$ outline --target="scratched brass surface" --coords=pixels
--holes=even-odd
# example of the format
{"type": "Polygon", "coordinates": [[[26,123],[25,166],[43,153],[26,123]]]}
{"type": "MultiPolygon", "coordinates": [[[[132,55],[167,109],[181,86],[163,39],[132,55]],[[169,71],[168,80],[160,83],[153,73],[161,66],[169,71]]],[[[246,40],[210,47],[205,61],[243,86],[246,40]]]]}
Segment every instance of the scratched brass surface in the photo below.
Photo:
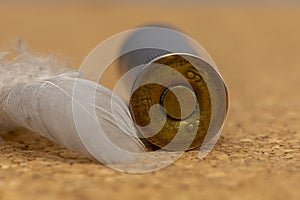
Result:
{"type": "Polygon", "coordinates": [[[197,148],[202,144],[209,126],[211,117],[211,103],[210,94],[207,86],[197,68],[202,66],[194,66],[186,59],[179,55],[165,56],[155,61],[154,64],[162,64],[158,66],[147,65],[139,76],[135,84],[141,86],[132,94],[130,102],[130,107],[135,123],[139,126],[144,128],[140,129],[142,133],[147,139],[151,143],[159,147],[171,150],[185,150],[197,148]],[[196,97],[196,101],[188,99],[190,96],[185,96],[181,94],[177,95],[181,97],[183,102],[181,106],[171,89],[178,86],[186,88],[184,90],[189,91],[196,97]],[[167,70],[168,66],[172,68],[184,76],[187,83],[175,76],[167,70]],[[169,115],[180,115],[184,112],[180,110],[191,110],[190,106],[194,108],[190,114],[179,119],[169,115]],[[157,108],[151,118],[149,114],[149,110],[154,105],[161,105],[164,109],[157,108]],[[154,75],[159,80],[163,80],[163,84],[149,83],[154,75]],[[166,97],[166,92],[171,93],[171,97],[166,97]],[[187,84],[190,84],[191,89],[187,84]],[[166,116],[166,121],[163,120],[166,116]],[[161,131],[159,127],[162,127],[161,131]]]}

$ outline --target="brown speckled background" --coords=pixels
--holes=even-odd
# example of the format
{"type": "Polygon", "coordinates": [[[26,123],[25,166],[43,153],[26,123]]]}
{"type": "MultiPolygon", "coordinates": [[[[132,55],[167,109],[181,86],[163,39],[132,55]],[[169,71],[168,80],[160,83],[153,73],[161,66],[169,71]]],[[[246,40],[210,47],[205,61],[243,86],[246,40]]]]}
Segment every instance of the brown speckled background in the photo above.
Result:
{"type": "MultiPolygon", "coordinates": [[[[213,151],[204,160],[198,160],[196,151],[186,153],[179,161],[162,170],[146,174],[129,174],[118,172],[88,160],[35,134],[25,130],[21,130],[2,136],[0,144],[0,199],[125,199],[267,199],[300,199],[300,150],[300,27],[300,6],[225,5],[221,6],[168,4],[146,5],[110,5],[106,4],[92,5],[40,5],[36,6],[7,4],[0,4],[0,46],[2,50],[11,46],[11,41],[20,37],[24,38],[30,45],[32,49],[46,55],[50,53],[59,53],[64,60],[76,68],[92,48],[112,34],[150,22],[164,22],[179,28],[201,43],[209,52],[218,65],[228,85],[231,98],[231,106],[229,116],[221,139],[213,151]]],[[[116,78],[108,76],[104,82],[116,78]]]]}

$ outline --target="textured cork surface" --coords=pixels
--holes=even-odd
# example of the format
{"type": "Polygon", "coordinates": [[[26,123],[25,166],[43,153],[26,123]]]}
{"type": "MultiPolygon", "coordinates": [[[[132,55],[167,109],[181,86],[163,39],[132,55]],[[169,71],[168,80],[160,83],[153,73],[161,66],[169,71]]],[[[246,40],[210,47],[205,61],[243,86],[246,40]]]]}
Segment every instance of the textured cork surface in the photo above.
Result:
{"type": "MultiPolygon", "coordinates": [[[[300,181],[300,94],[299,90],[300,80],[300,61],[299,57],[300,47],[300,6],[201,6],[197,5],[115,6],[102,5],[78,6],[30,6],[0,5],[0,45],[2,50],[10,45],[8,41],[21,37],[29,43],[32,49],[47,54],[59,51],[73,67],[79,66],[82,60],[95,45],[115,33],[150,22],[164,22],[180,28],[203,45],[210,53],[219,67],[229,88],[231,101],[229,116],[222,137],[212,152],[202,160],[198,159],[196,151],[189,152],[172,165],[159,171],[145,174],[129,174],[118,172],[91,161],[26,130],[21,130],[3,135],[0,144],[0,199],[86,199],[248,199],[300,199],[299,185],[300,181]]],[[[112,75],[107,75],[102,81],[116,80],[116,71],[112,70],[112,75]]]]}

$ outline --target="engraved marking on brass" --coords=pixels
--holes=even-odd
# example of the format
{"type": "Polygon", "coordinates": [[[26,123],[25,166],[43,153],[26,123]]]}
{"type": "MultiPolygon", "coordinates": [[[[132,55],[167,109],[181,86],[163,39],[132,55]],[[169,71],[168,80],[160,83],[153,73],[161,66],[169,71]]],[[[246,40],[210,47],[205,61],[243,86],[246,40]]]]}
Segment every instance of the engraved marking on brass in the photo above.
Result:
{"type": "Polygon", "coordinates": [[[200,82],[201,80],[201,76],[199,75],[197,75],[197,71],[196,73],[192,67],[186,74],[187,78],[193,80],[195,82],[200,82]]]}

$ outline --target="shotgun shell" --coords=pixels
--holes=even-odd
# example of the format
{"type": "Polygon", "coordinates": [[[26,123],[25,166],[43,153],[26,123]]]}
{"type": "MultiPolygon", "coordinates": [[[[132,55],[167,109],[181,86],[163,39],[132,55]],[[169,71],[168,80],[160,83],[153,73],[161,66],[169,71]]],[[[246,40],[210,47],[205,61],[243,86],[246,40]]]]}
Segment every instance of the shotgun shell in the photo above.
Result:
{"type": "Polygon", "coordinates": [[[169,34],[161,34],[160,37],[149,35],[151,33],[141,30],[133,34],[125,43],[124,48],[142,41],[150,41],[160,40],[166,42],[165,44],[173,44],[170,49],[167,45],[166,49],[148,48],[135,50],[128,53],[121,57],[120,64],[123,70],[127,71],[137,66],[141,66],[139,71],[132,86],[132,92],[129,104],[130,110],[134,121],[146,141],[157,147],[169,150],[188,150],[200,147],[202,143],[212,138],[222,129],[226,116],[228,108],[228,96],[225,84],[217,69],[208,62],[199,56],[189,44],[186,39],[181,33],[174,31],[170,31],[169,34]],[[169,50],[174,48],[174,52],[169,50]],[[154,109],[153,113],[150,109],[154,109]]]}

